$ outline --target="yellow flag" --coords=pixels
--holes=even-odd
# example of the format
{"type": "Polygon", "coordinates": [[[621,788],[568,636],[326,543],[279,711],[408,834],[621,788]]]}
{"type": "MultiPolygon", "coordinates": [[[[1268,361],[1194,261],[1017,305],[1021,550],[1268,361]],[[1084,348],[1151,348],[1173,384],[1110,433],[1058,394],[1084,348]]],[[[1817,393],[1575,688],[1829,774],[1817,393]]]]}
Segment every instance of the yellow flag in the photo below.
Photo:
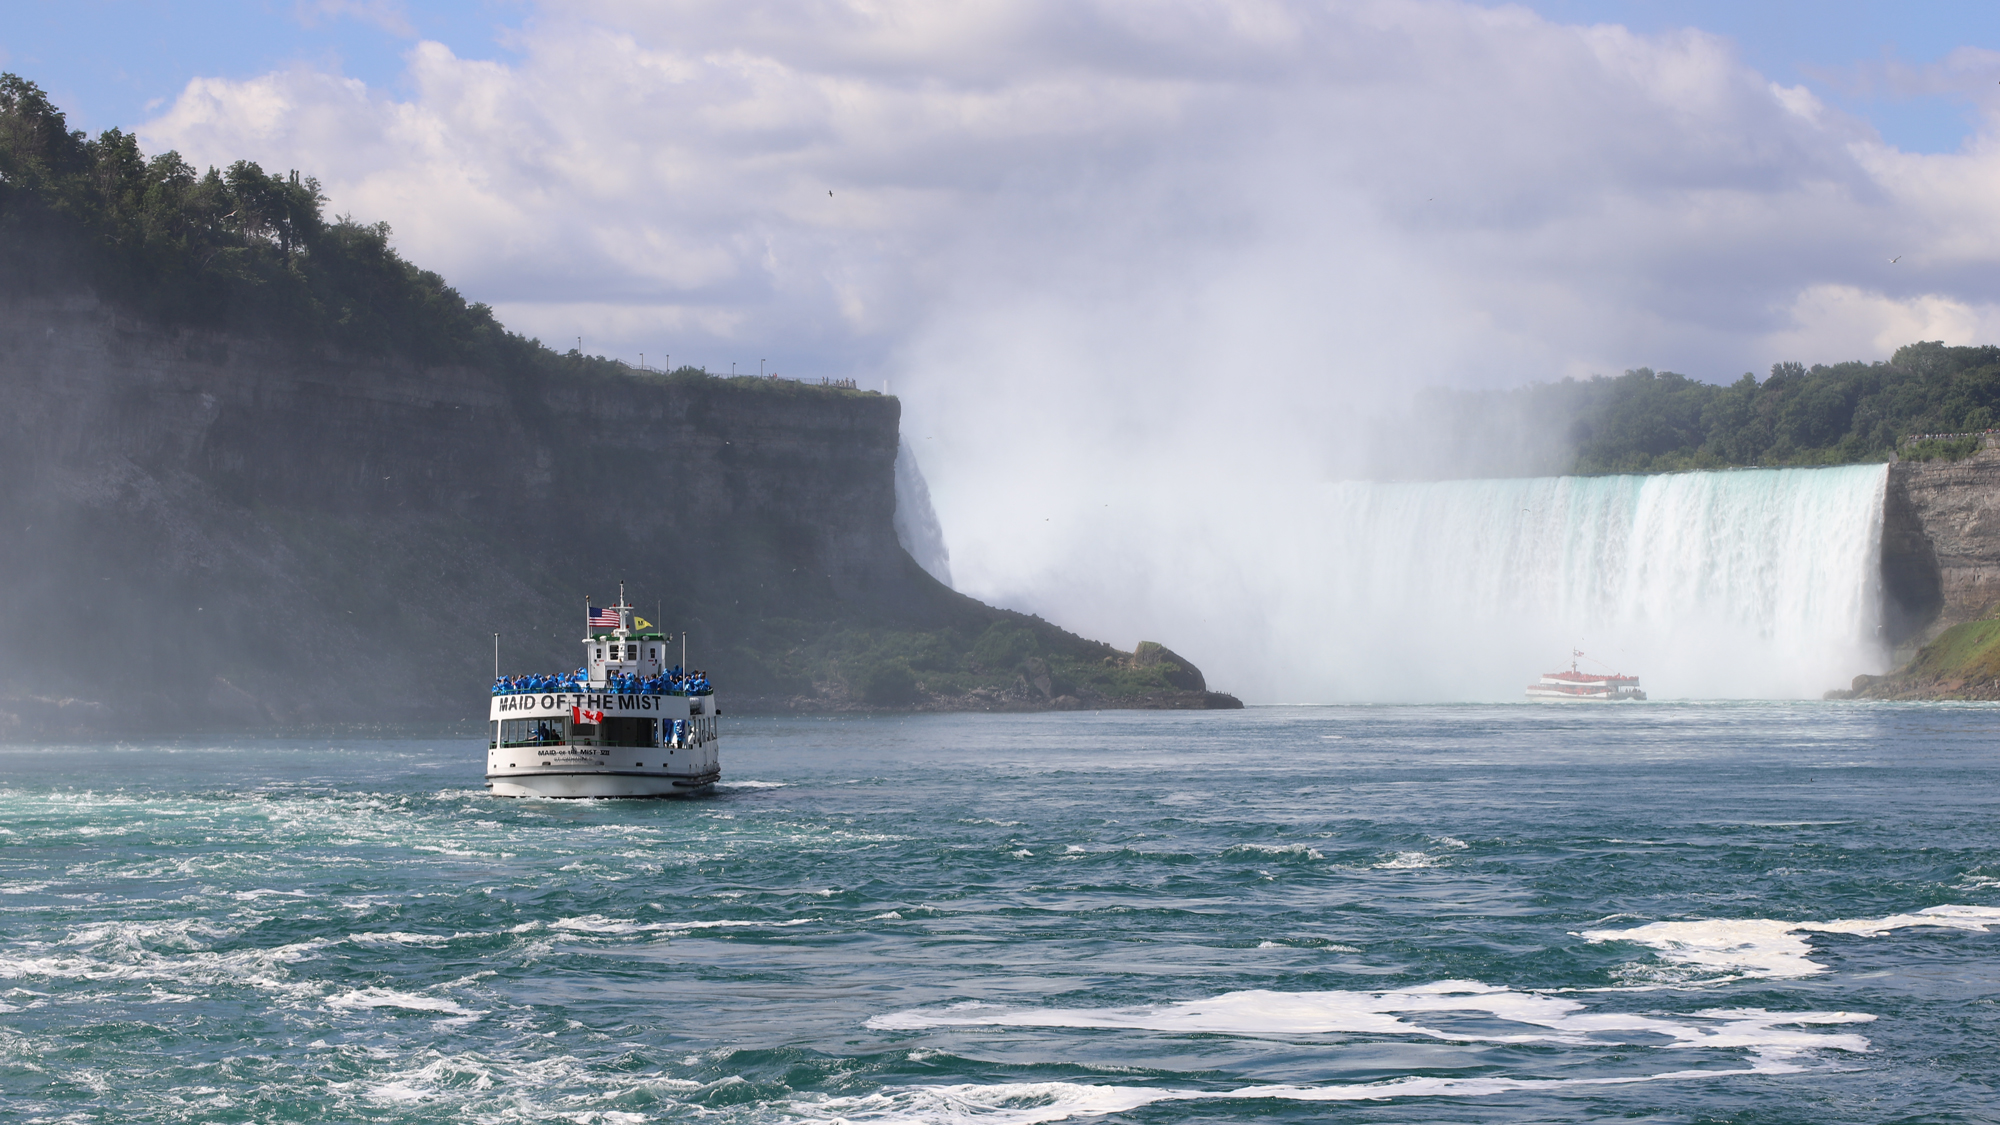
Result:
{"type": "Polygon", "coordinates": [[[635,622],[639,628],[653,628],[652,624],[644,619],[636,616],[635,614],[635,622]]]}

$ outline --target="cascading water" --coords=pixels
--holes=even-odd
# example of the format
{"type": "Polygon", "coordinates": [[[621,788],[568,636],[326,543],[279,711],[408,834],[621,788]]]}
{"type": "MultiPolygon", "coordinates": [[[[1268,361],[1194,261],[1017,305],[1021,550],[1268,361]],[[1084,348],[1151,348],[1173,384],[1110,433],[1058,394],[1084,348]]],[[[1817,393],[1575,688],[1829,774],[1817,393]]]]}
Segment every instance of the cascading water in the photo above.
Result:
{"type": "Polygon", "coordinates": [[[1861,672],[1882,670],[1880,534],[1886,467],[1852,467],[1396,484],[1348,482],[1327,487],[1318,519],[1296,524],[1294,549],[1321,562],[1319,583],[1285,592],[1285,612],[1266,618],[1272,651],[1291,654],[1290,672],[1269,668],[1289,698],[1365,700],[1517,699],[1538,673],[1568,665],[1572,647],[1585,650],[1585,669],[1640,674],[1653,698],[1813,697],[1861,672]]]}
{"type": "Polygon", "coordinates": [[[895,505],[893,527],[899,543],[926,572],[948,587],[952,584],[949,556],[937,517],[933,509],[928,486],[907,440],[901,440],[894,468],[895,505]]]}

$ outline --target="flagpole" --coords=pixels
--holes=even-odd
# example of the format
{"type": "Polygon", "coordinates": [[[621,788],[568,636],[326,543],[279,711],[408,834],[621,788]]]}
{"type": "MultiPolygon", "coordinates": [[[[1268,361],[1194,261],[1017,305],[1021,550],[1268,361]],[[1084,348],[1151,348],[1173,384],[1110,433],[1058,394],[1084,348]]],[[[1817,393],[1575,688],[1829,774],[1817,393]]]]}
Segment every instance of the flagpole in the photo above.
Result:
{"type": "Polygon", "coordinates": [[[493,634],[494,640],[494,660],[495,678],[497,682],[500,675],[499,642],[500,633],[496,632],[493,634]]]}

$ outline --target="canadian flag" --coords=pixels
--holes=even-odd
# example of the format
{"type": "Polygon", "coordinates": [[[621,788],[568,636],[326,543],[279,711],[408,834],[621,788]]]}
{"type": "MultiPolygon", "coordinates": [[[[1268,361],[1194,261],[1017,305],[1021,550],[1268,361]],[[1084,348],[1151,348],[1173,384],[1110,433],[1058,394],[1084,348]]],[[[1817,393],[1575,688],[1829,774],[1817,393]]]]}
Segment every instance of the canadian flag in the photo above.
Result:
{"type": "Polygon", "coordinates": [[[578,706],[573,706],[573,721],[578,724],[602,724],[605,713],[601,710],[585,710],[578,706]]]}

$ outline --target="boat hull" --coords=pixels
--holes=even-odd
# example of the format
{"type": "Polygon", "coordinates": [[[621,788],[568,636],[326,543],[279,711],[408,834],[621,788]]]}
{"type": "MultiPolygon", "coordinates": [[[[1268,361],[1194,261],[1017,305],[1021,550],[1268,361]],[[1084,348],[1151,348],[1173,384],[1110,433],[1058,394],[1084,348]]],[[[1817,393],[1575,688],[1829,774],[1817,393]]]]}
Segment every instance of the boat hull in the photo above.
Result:
{"type": "Polygon", "coordinates": [[[683,696],[587,692],[493,697],[485,786],[493,796],[560,798],[623,798],[689,796],[707,792],[720,777],[717,703],[713,695],[683,696]]]}
{"type": "Polygon", "coordinates": [[[1615,691],[1599,691],[1553,690],[1531,686],[1527,691],[1528,700],[1542,702],[1637,702],[1646,700],[1646,695],[1642,690],[1630,689],[1615,691]]]}
{"type": "Polygon", "coordinates": [[[531,774],[490,776],[486,784],[493,796],[556,798],[560,799],[681,797],[698,795],[709,791],[719,778],[719,772],[696,776],[680,776],[657,774],[601,772],[538,772],[531,774]]]}

